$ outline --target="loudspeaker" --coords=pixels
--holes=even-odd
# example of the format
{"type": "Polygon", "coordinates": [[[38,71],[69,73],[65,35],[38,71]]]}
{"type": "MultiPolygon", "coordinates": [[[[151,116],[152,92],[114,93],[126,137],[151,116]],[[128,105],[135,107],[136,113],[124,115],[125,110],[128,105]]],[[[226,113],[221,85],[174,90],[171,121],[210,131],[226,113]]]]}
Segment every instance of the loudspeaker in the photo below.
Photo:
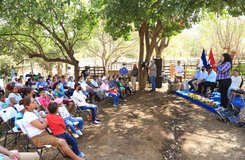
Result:
{"type": "Polygon", "coordinates": [[[157,77],[163,76],[162,75],[162,59],[153,59],[155,60],[155,64],[157,68],[157,77]]]}
{"type": "Polygon", "coordinates": [[[156,77],[156,88],[161,88],[162,86],[162,77],[156,77]]]}

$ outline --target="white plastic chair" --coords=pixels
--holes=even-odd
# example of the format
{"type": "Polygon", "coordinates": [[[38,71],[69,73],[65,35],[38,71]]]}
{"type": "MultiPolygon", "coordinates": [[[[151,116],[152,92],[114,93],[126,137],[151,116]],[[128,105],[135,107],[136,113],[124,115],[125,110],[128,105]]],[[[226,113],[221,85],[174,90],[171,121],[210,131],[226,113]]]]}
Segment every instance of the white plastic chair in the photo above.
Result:
{"type": "Polygon", "coordinates": [[[2,119],[6,126],[4,142],[4,147],[9,144],[13,142],[14,141],[16,145],[17,141],[18,136],[19,138],[20,133],[19,131],[14,129],[15,128],[12,119],[16,117],[17,115],[17,111],[13,107],[9,107],[7,108],[6,108],[0,111],[0,116],[2,119]],[[15,138],[12,139],[8,142],[7,143],[8,135],[11,135],[9,134],[15,135],[15,138]]]}

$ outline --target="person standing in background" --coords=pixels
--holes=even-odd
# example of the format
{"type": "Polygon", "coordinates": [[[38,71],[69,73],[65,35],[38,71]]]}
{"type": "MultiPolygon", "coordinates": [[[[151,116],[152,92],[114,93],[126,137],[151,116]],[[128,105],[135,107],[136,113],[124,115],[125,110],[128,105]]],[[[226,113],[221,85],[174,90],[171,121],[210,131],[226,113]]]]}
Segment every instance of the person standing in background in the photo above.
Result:
{"type": "Polygon", "coordinates": [[[227,93],[229,88],[231,84],[230,72],[232,68],[232,61],[231,57],[228,53],[224,53],[221,58],[222,58],[220,63],[219,65],[215,64],[216,67],[217,65],[217,80],[219,84],[219,89],[221,96],[221,101],[220,106],[224,108],[227,108],[229,100],[228,98],[228,94],[227,93]]]}
{"type": "Polygon", "coordinates": [[[134,93],[136,90],[136,83],[138,75],[138,69],[136,64],[135,63],[131,72],[131,81],[133,88],[134,93]]]}
{"type": "Polygon", "coordinates": [[[12,65],[11,72],[11,77],[12,79],[15,75],[15,71],[13,66],[12,65]]]}
{"type": "Polygon", "coordinates": [[[155,91],[156,89],[156,68],[157,70],[155,63],[155,62],[156,61],[152,60],[148,68],[149,70],[148,74],[150,79],[150,81],[152,85],[152,90],[150,91],[155,91]]]}
{"type": "Polygon", "coordinates": [[[128,70],[126,66],[126,63],[123,63],[123,66],[120,68],[119,73],[121,76],[126,77],[128,74],[128,70]]]}

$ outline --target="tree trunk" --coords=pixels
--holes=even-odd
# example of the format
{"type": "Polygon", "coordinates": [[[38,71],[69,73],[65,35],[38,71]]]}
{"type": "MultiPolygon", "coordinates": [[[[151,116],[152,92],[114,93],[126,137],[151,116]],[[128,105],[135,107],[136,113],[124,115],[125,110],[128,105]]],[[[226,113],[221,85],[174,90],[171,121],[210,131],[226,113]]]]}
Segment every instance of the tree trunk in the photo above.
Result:
{"type": "Polygon", "coordinates": [[[144,90],[146,85],[145,81],[144,80],[144,70],[146,70],[142,68],[144,67],[145,69],[145,66],[143,66],[144,52],[144,34],[146,25],[147,24],[143,23],[140,29],[138,35],[139,33],[140,40],[140,44],[139,57],[138,72],[139,70],[138,78],[139,86],[139,90],[144,90]]]}
{"type": "Polygon", "coordinates": [[[75,60],[77,61],[72,61],[74,62],[73,67],[74,65],[74,70],[75,82],[78,82],[79,72],[79,61],[75,60]]]}

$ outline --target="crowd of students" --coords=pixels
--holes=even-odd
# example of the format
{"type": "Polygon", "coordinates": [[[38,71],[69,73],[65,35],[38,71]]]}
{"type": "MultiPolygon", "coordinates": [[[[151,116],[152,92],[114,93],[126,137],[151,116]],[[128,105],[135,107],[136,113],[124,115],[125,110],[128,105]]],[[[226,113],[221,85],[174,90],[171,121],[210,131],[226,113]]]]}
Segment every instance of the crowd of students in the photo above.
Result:
{"type": "MultiPolygon", "coordinates": [[[[79,109],[82,110],[90,110],[91,124],[98,125],[101,123],[97,115],[98,108],[95,103],[103,100],[107,97],[113,97],[113,106],[116,108],[126,100],[127,95],[133,94],[132,88],[129,84],[129,79],[125,76],[120,76],[116,75],[107,77],[103,76],[86,76],[86,79],[82,74],[78,79],[77,83],[72,76],[68,77],[68,82],[65,75],[60,77],[56,75],[54,77],[48,76],[45,81],[43,76],[34,77],[28,74],[28,78],[25,83],[22,76],[8,81],[5,88],[5,92],[0,94],[0,110],[10,107],[16,107],[16,103],[23,107],[17,109],[19,116],[15,119],[22,119],[24,126],[32,140],[37,146],[50,145],[57,147],[57,146],[61,149],[63,153],[73,159],[82,159],[86,155],[79,150],[75,138],[78,138],[84,134],[84,120],[80,117],[74,117],[79,109]],[[71,129],[71,134],[68,134],[66,130],[67,126],[71,129]],[[51,134],[46,130],[48,127],[51,131],[51,134]]],[[[15,129],[20,130],[16,124],[15,129]]]]}

